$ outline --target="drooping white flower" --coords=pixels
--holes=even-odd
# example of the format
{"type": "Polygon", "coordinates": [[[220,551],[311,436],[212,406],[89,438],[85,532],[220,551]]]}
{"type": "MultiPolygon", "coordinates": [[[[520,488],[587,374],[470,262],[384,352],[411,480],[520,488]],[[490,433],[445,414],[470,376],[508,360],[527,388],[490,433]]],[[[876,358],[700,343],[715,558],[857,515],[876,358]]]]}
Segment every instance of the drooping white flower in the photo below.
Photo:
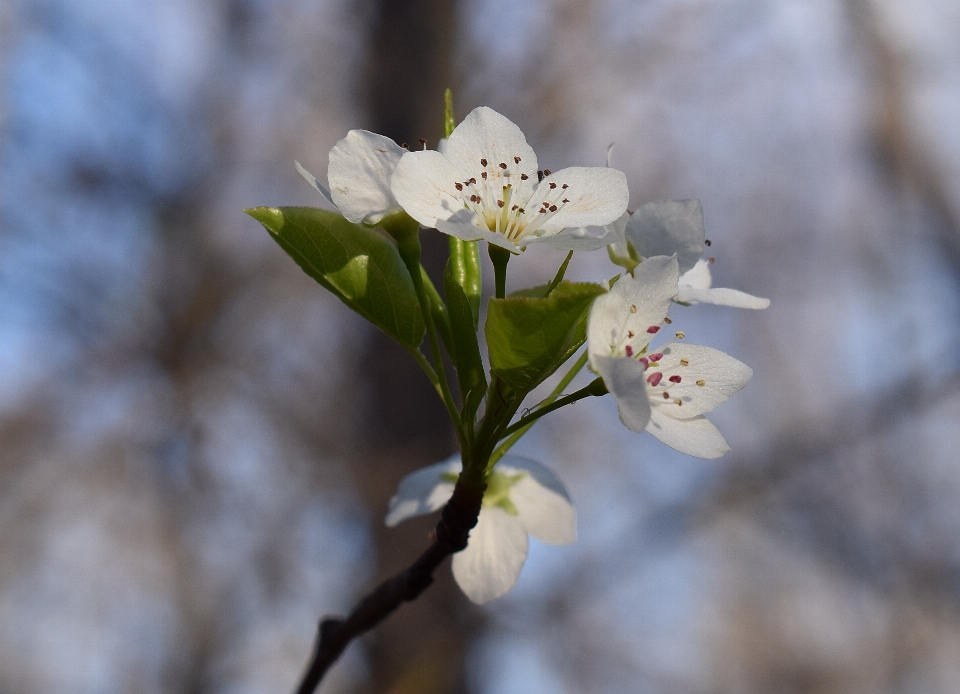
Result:
{"type": "Polygon", "coordinates": [[[611,230],[620,237],[609,248],[611,259],[630,270],[646,257],[676,255],[680,274],[677,301],[688,304],[705,303],[752,309],[762,309],[769,306],[769,300],[726,288],[711,288],[712,280],[708,262],[701,257],[705,247],[705,232],[702,206],[698,200],[668,200],[648,203],[633,212],[622,231],[611,230]]]}
{"type": "Polygon", "coordinates": [[[389,138],[364,130],[352,130],[344,137],[329,152],[328,173],[329,190],[322,186],[317,179],[299,164],[295,162],[298,172],[351,222],[375,225],[388,215],[401,210],[390,189],[390,180],[401,157],[406,151],[389,138]]]}
{"type": "Polygon", "coordinates": [[[723,435],[703,416],[745,386],[752,374],[751,369],[723,352],[708,347],[682,343],[683,334],[678,332],[675,340],[652,349],[649,344],[664,324],[670,304],[677,294],[678,271],[676,257],[656,256],[645,260],[634,270],[634,275],[621,278],[608,293],[597,298],[592,305],[588,319],[588,350],[591,366],[602,378],[608,390],[617,400],[620,417],[625,426],[636,432],[647,431],[667,445],[683,453],[704,458],[720,457],[729,450],[723,435]]]}
{"type": "MultiPolygon", "coordinates": [[[[576,540],[575,512],[566,489],[554,473],[540,463],[520,456],[504,455],[490,475],[477,525],[471,530],[467,548],[453,556],[452,568],[455,580],[471,601],[481,604],[506,594],[515,584],[527,556],[529,534],[546,543],[556,545],[570,544],[576,540]]],[[[451,497],[461,465],[457,454],[447,460],[416,471],[403,479],[390,503],[385,522],[390,528],[407,518],[428,514],[441,508],[451,497]]]]}
{"type": "MultiPolygon", "coordinates": [[[[447,139],[441,151],[425,150],[404,154],[394,173],[391,184],[393,195],[408,214],[423,225],[465,240],[484,240],[516,253],[531,243],[559,235],[566,229],[606,225],[618,219],[626,209],[629,194],[623,172],[603,167],[572,167],[553,173],[539,170],[536,155],[517,126],[505,117],[489,108],[479,107],[471,112],[447,139]]],[[[560,238],[554,238],[553,246],[564,247],[560,238]]]]}

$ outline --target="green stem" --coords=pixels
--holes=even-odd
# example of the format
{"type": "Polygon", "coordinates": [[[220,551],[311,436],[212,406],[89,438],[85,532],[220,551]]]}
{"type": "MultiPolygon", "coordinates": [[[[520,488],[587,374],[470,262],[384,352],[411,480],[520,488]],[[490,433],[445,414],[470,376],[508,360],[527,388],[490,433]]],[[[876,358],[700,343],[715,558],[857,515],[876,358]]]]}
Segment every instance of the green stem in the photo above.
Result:
{"type": "Polygon", "coordinates": [[[447,381],[430,304],[421,274],[420,257],[420,244],[418,235],[412,235],[398,239],[398,251],[405,264],[412,279],[426,325],[429,340],[434,363],[433,368],[435,372],[440,395],[457,429],[459,438],[463,438],[461,418],[455,404],[447,381]]]}
{"type": "Polygon", "coordinates": [[[507,436],[521,429],[531,426],[536,420],[549,413],[587,397],[604,395],[608,392],[601,378],[597,378],[585,387],[541,407],[535,411],[523,417],[505,430],[503,436],[507,436]]]}
{"type": "Polygon", "coordinates": [[[507,266],[512,254],[507,250],[498,246],[493,245],[489,245],[489,256],[494,266],[495,276],[496,298],[504,298],[505,294],[506,274],[507,266]]]}
{"type": "MultiPolygon", "coordinates": [[[[572,381],[587,363],[588,355],[586,350],[571,367],[544,402],[546,404],[553,402],[572,381]]],[[[531,422],[520,429],[511,434],[503,440],[490,457],[487,469],[491,469],[502,456],[524,435],[535,422],[531,422]]]]}

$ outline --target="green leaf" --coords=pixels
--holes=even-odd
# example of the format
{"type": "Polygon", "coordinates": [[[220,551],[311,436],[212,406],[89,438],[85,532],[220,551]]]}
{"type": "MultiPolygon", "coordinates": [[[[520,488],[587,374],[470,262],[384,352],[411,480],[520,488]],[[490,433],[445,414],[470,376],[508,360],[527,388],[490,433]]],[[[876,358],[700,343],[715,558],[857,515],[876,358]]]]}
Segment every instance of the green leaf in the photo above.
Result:
{"type": "Polygon", "coordinates": [[[270,208],[257,207],[244,211],[262,223],[280,245],[304,271],[354,310],[407,348],[417,349],[423,340],[425,326],[412,280],[394,245],[375,231],[349,222],[337,213],[315,208],[299,207],[270,208]]]}
{"type": "Polygon", "coordinates": [[[476,412],[487,388],[482,358],[480,353],[470,300],[455,275],[453,257],[447,263],[444,275],[444,286],[453,344],[452,356],[455,364],[464,405],[463,412],[465,418],[472,417],[476,412]]]}
{"type": "Polygon", "coordinates": [[[526,290],[501,299],[490,299],[485,329],[492,372],[520,394],[526,394],[551,374],[584,343],[586,335],[586,316],[593,299],[605,291],[601,286],[593,284],[562,282],[544,299],[547,286],[526,290]]]}

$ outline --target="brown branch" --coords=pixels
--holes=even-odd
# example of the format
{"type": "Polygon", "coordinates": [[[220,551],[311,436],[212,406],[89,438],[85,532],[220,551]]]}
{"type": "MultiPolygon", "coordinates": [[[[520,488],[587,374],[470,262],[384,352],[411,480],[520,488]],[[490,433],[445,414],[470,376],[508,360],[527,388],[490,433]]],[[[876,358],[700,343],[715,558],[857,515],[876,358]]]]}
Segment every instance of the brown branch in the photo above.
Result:
{"type": "Polygon", "coordinates": [[[312,661],[297,690],[297,694],[312,694],[326,673],[354,638],[370,630],[388,616],[404,602],[416,599],[433,581],[433,573],[443,560],[466,547],[470,530],[475,526],[480,510],[485,484],[478,485],[467,482],[461,477],[456,484],[453,495],[443,510],[437,527],[435,540],[420,557],[407,568],[385,581],[360,601],[346,618],[325,618],[321,620],[312,661]]]}

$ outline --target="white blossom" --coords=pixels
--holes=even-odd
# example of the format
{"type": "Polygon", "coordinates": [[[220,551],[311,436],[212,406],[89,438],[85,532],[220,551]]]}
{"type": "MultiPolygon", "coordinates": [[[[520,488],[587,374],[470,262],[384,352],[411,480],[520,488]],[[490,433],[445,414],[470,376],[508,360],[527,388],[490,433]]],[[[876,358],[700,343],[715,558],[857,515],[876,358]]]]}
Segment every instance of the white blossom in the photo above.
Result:
{"type": "Polygon", "coordinates": [[[720,457],[729,450],[723,435],[703,416],[745,386],[752,374],[751,369],[723,352],[708,347],[683,343],[683,332],[676,332],[673,340],[654,348],[649,344],[665,323],[668,309],[678,290],[678,265],[675,257],[656,256],[643,261],[634,271],[634,275],[621,278],[608,293],[600,296],[592,304],[588,320],[588,350],[591,368],[601,376],[608,390],[617,401],[621,422],[635,432],[647,431],[667,445],[681,452],[704,458],[720,457]]]}
{"type": "MultiPolygon", "coordinates": [[[[575,512],[566,489],[553,472],[538,462],[520,456],[504,455],[490,474],[477,525],[471,530],[467,548],[453,556],[452,568],[455,580],[471,601],[481,604],[506,594],[515,584],[527,556],[529,534],[548,544],[561,545],[572,543],[576,538],[575,512]]],[[[406,519],[431,513],[441,508],[451,497],[461,465],[460,456],[456,455],[447,460],[416,471],[403,479],[390,502],[385,522],[391,527],[406,519]]]]}
{"type": "Polygon", "coordinates": [[[407,213],[423,225],[465,240],[484,240],[516,253],[530,243],[555,237],[552,245],[565,248],[560,236],[566,229],[607,225],[618,219],[626,209],[629,196],[625,177],[621,172],[605,167],[571,167],[553,173],[539,170],[536,156],[518,126],[491,108],[479,107],[471,112],[443,144],[442,151],[424,150],[403,154],[390,183],[393,195],[407,213]]]}
{"type": "Polygon", "coordinates": [[[698,200],[668,200],[648,203],[633,212],[621,229],[609,227],[609,233],[617,238],[608,248],[613,261],[631,270],[644,258],[676,255],[680,275],[677,301],[687,304],[706,303],[752,309],[762,309],[769,306],[770,300],[753,296],[737,290],[724,288],[711,288],[712,280],[708,261],[702,258],[706,242],[702,206],[698,200]]]}

